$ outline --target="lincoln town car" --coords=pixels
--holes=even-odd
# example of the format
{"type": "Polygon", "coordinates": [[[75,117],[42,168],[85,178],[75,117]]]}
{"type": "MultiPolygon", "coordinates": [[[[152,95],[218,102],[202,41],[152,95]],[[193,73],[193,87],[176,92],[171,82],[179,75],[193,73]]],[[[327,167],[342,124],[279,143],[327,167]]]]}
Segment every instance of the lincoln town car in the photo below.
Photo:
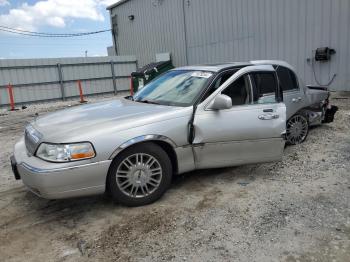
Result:
{"type": "Polygon", "coordinates": [[[292,145],[302,143],[307,137],[310,126],[319,125],[326,122],[332,122],[337,108],[329,104],[329,91],[323,87],[306,86],[296,74],[292,66],[282,61],[252,61],[243,63],[231,63],[181,67],[167,72],[152,81],[132,96],[103,102],[82,105],[37,117],[25,127],[24,135],[15,146],[11,162],[15,177],[22,180],[29,190],[41,197],[49,199],[58,199],[100,194],[107,192],[115,201],[128,206],[137,206],[149,204],[160,198],[170,186],[173,176],[198,169],[217,168],[281,160],[286,143],[292,145]]]}

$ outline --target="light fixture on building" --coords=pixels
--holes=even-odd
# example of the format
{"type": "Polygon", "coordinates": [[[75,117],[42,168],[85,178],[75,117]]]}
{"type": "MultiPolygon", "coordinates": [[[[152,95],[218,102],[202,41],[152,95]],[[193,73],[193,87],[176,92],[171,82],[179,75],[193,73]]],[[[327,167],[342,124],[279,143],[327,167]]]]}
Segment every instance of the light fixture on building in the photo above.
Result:
{"type": "Polygon", "coordinates": [[[135,16],[133,15],[129,15],[128,18],[131,22],[132,21],[135,19],[135,16]]]}

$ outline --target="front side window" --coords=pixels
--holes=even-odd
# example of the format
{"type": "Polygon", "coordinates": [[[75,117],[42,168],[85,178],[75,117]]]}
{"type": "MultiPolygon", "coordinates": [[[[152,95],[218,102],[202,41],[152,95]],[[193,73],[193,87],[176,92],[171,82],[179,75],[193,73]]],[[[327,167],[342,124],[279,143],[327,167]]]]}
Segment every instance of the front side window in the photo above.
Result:
{"type": "Polygon", "coordinates": [[[270,72],[263,72],[259,73],[255,73],[251,74],[252,81],[253,81],[255,97],[254,95],[254,102],[259,104],[266,103],[273,103],[277,101],[276,97],[277,83],[276,77],[274,73],[270,72]]]}
{"type": "Polygon", "coordinates": [[[250,91],[250,86],[249,79],[248,75],[241,77],[229,85],[222,93],[223,94],[228,96],[231,97],[232,101],[232,105],[235,106],[249,104],[251,100],[250,97],[251,92],[250,91]]]}
{"type": "Polygon", "coordinates": [[[222,73],[217,77],[216,78],[211,85],[209,89],[206,93],[201,100],[202,101],[203,101],[207,98],[212,94],[221,86],[231,77],[238,71],[238,69],[235,69],[222,73]]]}
{"type": "Polygon", "coordinates": [[[279,80],[280,85],[283,91],[287,91],[294,90],[298,89],[298,87],[295,74],[290,70],[287,68],[280,66],[279,65],[276,69],[276,70],[279,80]]]}
{"type": "Polygon", "coordinates": [[[161,76],[148,84],[141,90],[134,95],[134,100],[140,102],[160,104],[165,105],[178,106],[182,106],[184,107],[193,105],[193,104],[196,99],[201,93],[205,87],[209,79],[213,76],[213,72],[202,71],[174,70],[166,73],[161,76]]]}

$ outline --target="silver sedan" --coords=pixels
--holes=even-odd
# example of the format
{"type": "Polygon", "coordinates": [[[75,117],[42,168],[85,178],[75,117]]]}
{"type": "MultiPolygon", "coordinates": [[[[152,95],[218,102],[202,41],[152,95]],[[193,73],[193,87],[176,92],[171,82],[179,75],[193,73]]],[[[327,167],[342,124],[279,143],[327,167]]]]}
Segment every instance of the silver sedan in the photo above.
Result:
{"type": "Polygon", "coordinates": [[[83,196],[108,192],[114,200],[125,205],[134,206],[149,204],[160,198],[170,186],[173,175],[185,173],[196,169],[224,167],[281,160],[286,139],[293,143],[302,142],[306,137],[309,123],[324,120],[326,116],[324,108],[329,95],[326,91],[317,94],[315,101],[300,101],[307,97],[299,81],[294,93],[299,97],[304,93],[299,101],[300,108],[288,109],[283,101],[283,92],[281,82],[277,73],[277,66],[291,68],[285,63],[276,61],[270,62],[255,61],[257,62],[198,66],[178,68],[164,74],[147,85],[134,96],[106,102],[84,105],[39,117],[26,127],[24,137],[15,145],[14,154],[11,158],[12,167],[16,178],[21,179],[30,190],[39,196],[50,199],[56,199],[83,196]],[[293,129],[286,128],[286,121],[296,115],[300,117],[293,122],[293,129]],[[311,104],[319,104],[318,108],[311,110],[311,104]]]}

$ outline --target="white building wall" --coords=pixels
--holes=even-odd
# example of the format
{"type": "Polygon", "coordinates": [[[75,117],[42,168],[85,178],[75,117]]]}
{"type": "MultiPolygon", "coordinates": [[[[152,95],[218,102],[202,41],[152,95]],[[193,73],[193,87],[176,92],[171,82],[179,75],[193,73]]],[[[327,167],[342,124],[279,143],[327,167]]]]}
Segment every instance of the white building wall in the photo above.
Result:
{"type": "Polygon", "coordinates": [[[326,63],[316,63],[315,68],[317,78],[321,83],[326,84],[337,73],[335,80],[330,86],[332,90],[345,90],[350,91],[350,0],[196,0],[131,0],[111,9],[111,15],[117,15],[117,32],[116,39],[118,55],[136,55],[141,65],[154,61],[156,53],[171,52],[175,66],[179,66],[187,64],[212,63],[234,61],[245,61],[261,59],[274,59],[285,60],[295,67],[302,78],[309,84],[316,84],[313,73],[307,58],[313,57],[313,52],[316,48],[328,46],[335,49],[337,53],[333,56],[331,61],[326,63]],[[128,15],[134,15],[134,20],[129,20],[128,15]]]}

